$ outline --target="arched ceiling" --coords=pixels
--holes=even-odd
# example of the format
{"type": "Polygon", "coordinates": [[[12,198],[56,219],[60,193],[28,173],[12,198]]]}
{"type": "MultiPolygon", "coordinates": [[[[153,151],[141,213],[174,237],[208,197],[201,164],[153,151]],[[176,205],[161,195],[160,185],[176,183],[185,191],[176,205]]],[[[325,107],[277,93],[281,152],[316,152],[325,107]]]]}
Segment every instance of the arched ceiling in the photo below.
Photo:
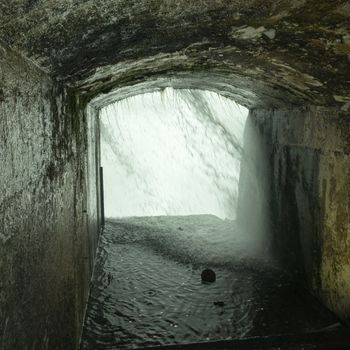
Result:
{"type": "Polygon", "coordinates": [[[259,106],[264,103],[273,106],[280,104],[300,104],[305,102],[322,105],[338,105],[344,109],[350,108],[350,0],[334,0],[146,0],[2,0],[0,4],[0,39],[36,62],[54,77],[89,95],[119,87],[145,81],[154,84],[168,78],[175,86],[182,79],[188,85],[221,90],[227,94],[241,98],[240,102],[249,107],[259,106]]]}

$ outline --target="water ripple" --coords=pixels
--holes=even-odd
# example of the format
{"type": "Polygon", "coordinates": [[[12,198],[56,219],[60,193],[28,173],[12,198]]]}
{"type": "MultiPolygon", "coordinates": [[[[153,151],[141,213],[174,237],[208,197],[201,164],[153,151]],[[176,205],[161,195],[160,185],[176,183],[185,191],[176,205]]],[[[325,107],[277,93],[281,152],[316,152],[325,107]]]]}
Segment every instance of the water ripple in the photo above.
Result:
{"type": "Polygon", "coordinates": [[[132,218],[108,221],[101,241],[95,274],[85,322],[81,349],[129,349],[149,346],[210,341],[245,337],[269,333],[300,332],[326,326],[334,321],[327,313],[310,306],[310,302],[295,294],[295,290],[286,275],[272,265],[270,261],[252,255],[251,243],[235,227],[234,222],[221,220],[213,216],[132,218]],[[214,284],[202,284],[200,276],[203,268],[214,268],[218,278],[214,284]],[[285,315],[291,317],[287,321],[285,315]]]}

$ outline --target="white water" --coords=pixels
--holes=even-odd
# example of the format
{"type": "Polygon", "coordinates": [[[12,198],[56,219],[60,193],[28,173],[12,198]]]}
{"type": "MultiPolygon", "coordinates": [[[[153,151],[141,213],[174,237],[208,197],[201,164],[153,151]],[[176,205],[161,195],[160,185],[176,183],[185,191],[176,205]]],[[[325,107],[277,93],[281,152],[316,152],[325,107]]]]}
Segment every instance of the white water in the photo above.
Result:
{"type": "Polygon", "coordinates": [[[248,110],[231,100],[209,91],[193,90],[176,90],[168,88],[161,92],[149,93],[128,98],[105,107],[101,112],[101,158],[104,169],[105,199],[105,212],[107,217],[169,215],[213,214],[221,218],[235,219],[236,213],[241,152],[243,140],[243,132],[248,110]]]}

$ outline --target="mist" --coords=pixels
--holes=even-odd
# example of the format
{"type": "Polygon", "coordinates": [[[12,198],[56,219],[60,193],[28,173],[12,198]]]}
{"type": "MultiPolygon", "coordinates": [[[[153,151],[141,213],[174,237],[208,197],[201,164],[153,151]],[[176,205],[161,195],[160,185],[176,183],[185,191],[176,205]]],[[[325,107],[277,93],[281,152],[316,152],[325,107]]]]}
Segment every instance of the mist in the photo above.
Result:
{"type": "Polygon", "coordinates": [[[229,99],[210,91],[167,88],[160,92],[147,93],[121,100],[102,109],[100,115],[101,139],[101,163],[104,169],[105,205],[105,215],[110,218],[136,216],[185,215],[212,214],[222,219],[236,219],[238,192],[244,128],[248,114],[248,110],[229,99]]]}

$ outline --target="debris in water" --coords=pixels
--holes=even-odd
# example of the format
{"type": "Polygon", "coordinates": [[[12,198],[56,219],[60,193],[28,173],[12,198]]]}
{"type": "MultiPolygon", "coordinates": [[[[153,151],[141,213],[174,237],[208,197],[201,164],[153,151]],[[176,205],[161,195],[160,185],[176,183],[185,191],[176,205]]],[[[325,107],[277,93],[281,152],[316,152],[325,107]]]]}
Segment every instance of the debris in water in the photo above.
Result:
{"type": "Polygon", "coordinates": [[[217,301],[212,303],[216,306],[218,306],[223,307],[225,304],[223,301],[217,301]]]}
{"type": "Polygon", "coordinates": [[[206,269],[202,271],[201,276],[202,282],[205,282],[212,283],[216,281],[216,275],[214,271],[210,269],[206,269]]]}

